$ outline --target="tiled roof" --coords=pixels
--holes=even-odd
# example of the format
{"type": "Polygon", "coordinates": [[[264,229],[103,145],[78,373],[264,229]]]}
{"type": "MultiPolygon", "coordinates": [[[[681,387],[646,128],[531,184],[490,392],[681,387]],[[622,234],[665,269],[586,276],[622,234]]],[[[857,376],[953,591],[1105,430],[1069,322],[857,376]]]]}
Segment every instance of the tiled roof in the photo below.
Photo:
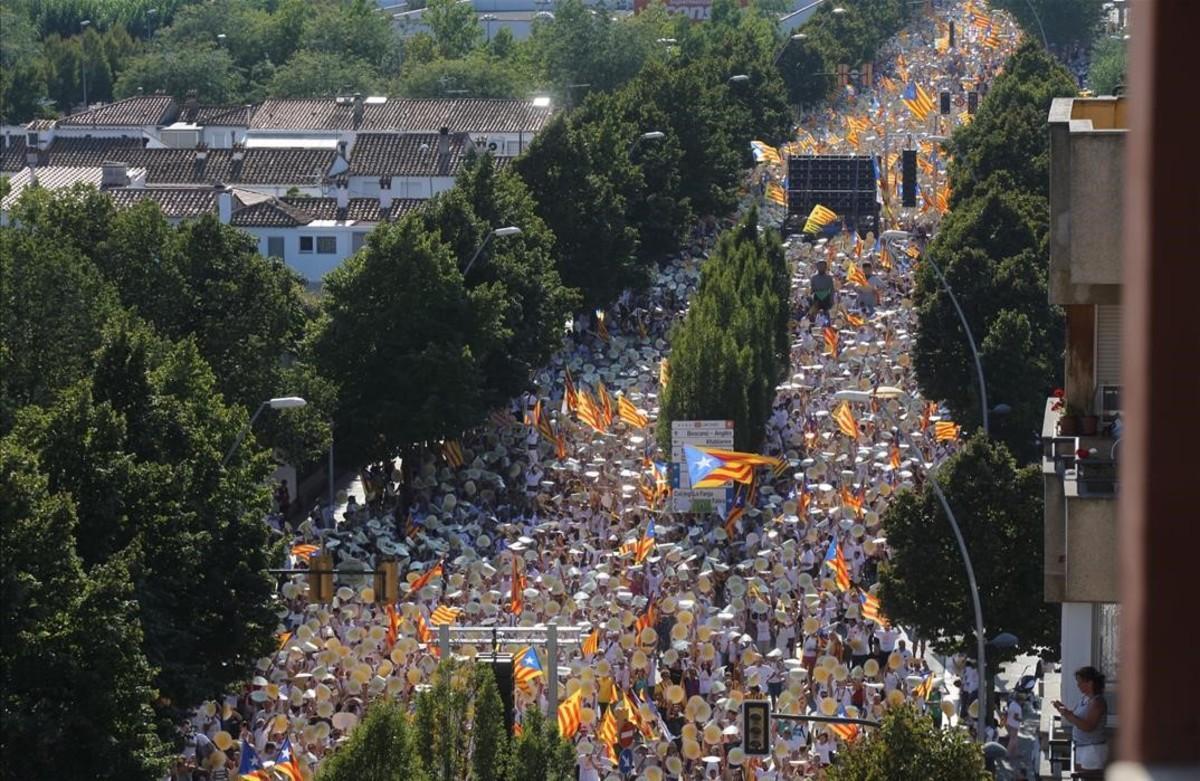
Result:
{"type": "Polygon", "coordinates": [[[10,135],[7,140],[7,144],[0,140],[0,171],[9,172],[20,171],[26,164],[25,154],[26,150],[25,139],[24,135],[10,135]]]}
{"type": "Polygon", "coordinates": [[[42,118],[32,120],[25,125],[25,129],[29,131],[39,131],[51,129],[56,126],[57,120],[42,118]]]}
{"type": "Polygon", "coordinates": [[[350,221],[365,223],[376,223],[399,216],[428,202],[418,199],[394,199],[387,216],[380,211],[378,198],[350,198],[345,214],[339,214],[336,198],[326,197],[317,198],[285,197],[258,202],[236,210],[231,222],[236,227],[294,227],[308,224],[315,220],[350,221]]]}
{"type": "Polygon", "coordinates": [[[164,216],[171,218],[191,218],[217,211],[216,191],[212,188],[200,187],[182,188],[158,187],[150,188],[120,188],[106,191],[114,201],[118,208],[128,208],[143,200],[151,200],[157,203],[164,216]]]}
{"type": "Polygon", "coordinates": [[[172,97],[164,95],[146,95],[133,97],[96,107],[58,119],[58,126],[156,126],[166,124],[177,114],[177,105],[172,97]]]}
{"type": "Polygon", "coordinates": [[[147,169],[147,183],[172,184],[226,183],[261,184],[311,184],[317,182],[328,172],[336,153],[332,150],[257,148],[244,150],[244,159],[235,162],[232,149],[211,149],[201,161],[193,149],[153,149],[143,147],[140,139],[118,138],[55,138],[43,158],[42,165],[99,165],[107,161],[122,162],[147,169]]]}
{"type": "Polygon", "coordinates": [[[529,100],[497,99],[416,99],[392,98],[383,103],[364,104],[361,124],[355,128],[353,104],[349,103],[338,104],[334,98],[319,99],[278,99],[265,101],[255,110],[250,122],[251,129],[303,130],[339,130],[425,132],[436,132],[446,126],[453,132],[538,132],[554,113],[550,107],[535,107],[529,100]]]}
{"type": "Polygon", "coordinates": [[[452,177],[457,175],[467,152],[472,145],[466,134],[449,134],[449,154],[441,155],[437,154],[439,134],[360,133],[351,149],[349,176],[427,176],[452,177]]]}
{"type": "MultiPolygon", "coordinates": [[[[103,179],[103,169],[98,166],[47,166],[34,169],[26,168],[9,177],[10,191],[0,204],[0,208],[9,209],[27,187],[36,186],[52,191],[67,188],[81,183],[99,187],[103,179]]],[[[138,169],[131,169],[127,172],[131,178],[140,178],[145,172],[138,169]]]]}
{"type": "Polygon", "coordinates": [[[209,105],[207,106],[185,106],[179,115],[178,121],[204,126],[221,126],[248,127],[255,107],[251,105],[209,105]]]}

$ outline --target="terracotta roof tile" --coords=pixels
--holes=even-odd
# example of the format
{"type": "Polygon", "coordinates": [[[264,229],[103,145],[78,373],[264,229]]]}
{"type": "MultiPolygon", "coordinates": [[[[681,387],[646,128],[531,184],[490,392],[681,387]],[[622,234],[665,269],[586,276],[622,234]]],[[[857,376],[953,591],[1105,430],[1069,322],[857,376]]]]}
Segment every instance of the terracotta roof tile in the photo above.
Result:
{"type": "Polygon", "coordinates": [[[18,136],[14,135],[7,138],[7,145],[0,140],[0,171],[9,172],[18,171],[25,167],[26,163],[25,153],[26,149],[25,139],[23,135],[18,136]]]}
{"type": "Polygon", "coordinates": [[[144,200],[153,200],[167,218],[194,218],[217,210],[216,190],[209,188],[194,187],[188,188],[150,187],[152,188],[123,188],[105,191],[114,201],[118,208],[128,208],[144,200]]]}
{"type": "Polygon", "coordinates": [[[252,115],[255,109],[254,105],[203,105],[199,106],[185,106],[179,114],[178,121],[204,126],[219,126],[248,127],[252,115]]]}
{"type": "Polygon", "coordinates": [[[446,126],[453,132],[538,132],[554,113],[550,107],[536,107],[528,100],[500,99],[418,99],[392,98],[383,103],[366,103],[363,107],[361,123],[355,127],[353,103],[339,103],[333,98],[318,99],[278,99],[264,101],[254,112],[250,122],[250,129],[303,130],[339,130],[425,132],[436,132],[446,126]]]}
{"type": "Polygon", "coordinates": [[[169,123],[178,112],[177,105],[172,97],[164,95],[148,95],[134,97],[95,107],[85,111],[63,117],[58,120],[58,126],[103,126],[107,127],[150,126],[157,126],[169,123]]]}
{"type": "MultiPolygon", "coordinates": [[[[376,223],[384,221],[385,217],[380,211],[378,198],[351,198],[344,214],[339,214],[336,198],[326,197],[314,198],[286,197],[262,201],[236,209],[232,219],[232,225],[240,227],[294,227],[307,224],[315,220],[331,220],[376,223]]],[[[427,201],[416,199],[394,199],[386,219],[392,219],[419,207],[427,201]]]]}
{"type": "Polygon", "coordinates": [[[464,159],[472,145],[466,134],[449,134],[449,153],[438,155],[439,133],[359,133],[350,153],[350,166],[348,174],[352,176],[426,176],[453,177],[457,175],[464,159]]]}

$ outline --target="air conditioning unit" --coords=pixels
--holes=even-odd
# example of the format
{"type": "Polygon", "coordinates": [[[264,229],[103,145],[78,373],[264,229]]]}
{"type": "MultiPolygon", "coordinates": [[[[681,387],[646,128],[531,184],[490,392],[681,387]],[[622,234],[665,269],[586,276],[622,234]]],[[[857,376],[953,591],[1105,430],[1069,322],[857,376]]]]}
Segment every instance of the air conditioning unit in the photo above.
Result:
{"type": "Polygon", "coordinates": [[[1094,402],[1094,408],[1099,416],[1106,422],[1111,422],[1122,412],[1121,405],[1121,385],[1101,385],[1097,387],[1094,402]]]}

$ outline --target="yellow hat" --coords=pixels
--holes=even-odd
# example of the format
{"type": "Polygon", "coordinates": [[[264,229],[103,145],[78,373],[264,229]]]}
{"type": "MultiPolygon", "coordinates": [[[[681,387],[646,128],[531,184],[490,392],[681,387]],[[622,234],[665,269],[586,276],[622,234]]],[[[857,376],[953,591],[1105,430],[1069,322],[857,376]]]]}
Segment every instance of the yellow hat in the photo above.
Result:
{"type": "Polygon", "coordinates": [[[701,750],[699,744],[693,740],[684,740],[682,744],[682,752],[685,758],[692,760],[697,760],[701,755],[701,750]]]}
{"type": "Polygon", "coordinates": [[[714,722],[709,722],[702,731],[704,742],[710,745],[716,745],[720,743],[722,738],[722,731],[720,726],[714,722]]]}
{"type": "Polygon", "coordinates": [[[232,736],[226,731],[223,730],[216,733],[212,740],[213,744],[222,751],[227,751],[233,744],[232,736]]]}
{"type": "Polygon", "coordinates": [[[822,714],[826,716],[833,716],[837,711],[837,702],[831,697],[824,697],[820,702],[819,709],[822,714]]]}
{"type": "Polygon", "coordinates": [[[685,693],[683,687],[677,684],[669,686],[666,693],[667,698],[671,703],[676,704],[682,703],[685,698],[685,693]]]}

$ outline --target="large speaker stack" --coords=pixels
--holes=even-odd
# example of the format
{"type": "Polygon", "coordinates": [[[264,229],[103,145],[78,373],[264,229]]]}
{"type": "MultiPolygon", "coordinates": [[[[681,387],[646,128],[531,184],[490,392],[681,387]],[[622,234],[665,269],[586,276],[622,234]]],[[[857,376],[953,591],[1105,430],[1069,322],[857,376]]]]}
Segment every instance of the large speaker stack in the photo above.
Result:
{"type": "Polygon", "coordinates": [[[861,234],[871,231],[878,233],[880,204],[878,198],[878,188],[873,157],[865,155],[809,155],[788,157],[788,212],[790,221],[801,226],[815,205],[820,204],[834,211],[842,221],[861,234]]]}

